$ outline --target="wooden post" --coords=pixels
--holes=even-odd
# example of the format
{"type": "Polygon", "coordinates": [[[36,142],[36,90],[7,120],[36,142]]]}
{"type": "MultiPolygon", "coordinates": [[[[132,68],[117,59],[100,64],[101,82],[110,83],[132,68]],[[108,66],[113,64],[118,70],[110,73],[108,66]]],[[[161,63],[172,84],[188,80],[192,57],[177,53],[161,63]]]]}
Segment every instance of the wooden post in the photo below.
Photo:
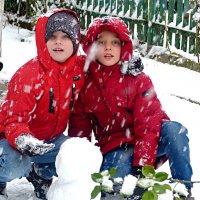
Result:
{"type": "Polygon", "coordinates": [[[4,0],[0,0],[0,59],[2,56],[2,34],[3,24],[3,20],[4,6],[4,0]]]}

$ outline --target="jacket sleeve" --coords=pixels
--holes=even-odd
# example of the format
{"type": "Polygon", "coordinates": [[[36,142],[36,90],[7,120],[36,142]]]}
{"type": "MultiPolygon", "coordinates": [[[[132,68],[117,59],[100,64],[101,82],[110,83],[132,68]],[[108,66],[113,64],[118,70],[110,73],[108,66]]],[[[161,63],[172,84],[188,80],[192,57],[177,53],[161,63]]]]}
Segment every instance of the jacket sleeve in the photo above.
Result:
{"type": "Polygon", "coordinates": [[[70,116],[69,121],[68,135],[71,137],[87,137],[89,141],[90,139],[91,141],[92,127],[92,126],[89,114],[84,111],[84,105],[82,99],[80,94],[75,104],[74,109],[70,116]]]}
{"type": "Polygon", "coordinates": [[[135,140],[134,149],[134,158],[133,165],[136,166],[153,165],[156,159],[158,145],[161,125],[162,121],[163,113],[160,102],[154,89],[151,79],[143,73],[137,77],[137,95],[134,106],[134,115],[133,113],[134,127],[135,140]]]}
{"type": "Polygon", "coordinates": [[[23,133],[27,133],[34,134],[30,131],[28,122],[29,123],[31,119],[31,113],[34,109],[36,104],[36,100],[34,92],[33,79],[28,74],[24,73],[24,69],[19,69],[12,78],[9,84],[8,88],[8,92],[5,101],[2,106],[1,108],[1,112],[3,112],[4,116],[4,121],[5,135],[8,141],[14,148],[16,147],[15,143],[15,139],[21,134],[23,133]]]}

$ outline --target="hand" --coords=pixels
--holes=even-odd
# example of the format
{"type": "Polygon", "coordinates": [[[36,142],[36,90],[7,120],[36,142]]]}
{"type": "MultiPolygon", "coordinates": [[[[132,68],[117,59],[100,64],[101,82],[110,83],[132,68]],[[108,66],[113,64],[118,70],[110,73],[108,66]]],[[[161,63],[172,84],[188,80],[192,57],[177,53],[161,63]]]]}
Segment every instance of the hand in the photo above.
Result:
{"type": "Polygon", "coordinates": [[[131,174],[137,178],[143,178],[144,176],[142,173],[142,166],[137,166],[139,167],[133,167],[132,169],[132,173],[131,174]]]}
{"type": "Polygon", "coordinates": [[[15,143],[16,141],[16,147],[21,153],[25,155],[32,156],[42,155],[53,149],[55,146],[55,145],[51,143],[51,144],[44,143],[43,141],[39,140],[31,135],[32,134],[24,133],[16,138],[15,143]]]}

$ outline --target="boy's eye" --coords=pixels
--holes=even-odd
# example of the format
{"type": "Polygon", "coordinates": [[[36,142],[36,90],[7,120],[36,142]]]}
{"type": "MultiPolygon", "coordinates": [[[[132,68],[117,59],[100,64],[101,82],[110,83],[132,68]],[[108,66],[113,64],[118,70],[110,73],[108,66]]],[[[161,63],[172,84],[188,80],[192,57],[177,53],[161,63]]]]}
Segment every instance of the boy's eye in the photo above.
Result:
{"type": "Polygon", "coordinates": [[[121,46],[121,41],[119,40],[114,40],[107,42],[108,41],[99,40],[98,42],[97,40],[97,44],[100,46],[104,46],[109,45],[116,47],[121,46]]]}
{"type": "Polygon", "coordinates": [[[49,40],[53,40],[62,39],[64,40],[69,39],[71,38],[66,34],[62,34],[64,35],[58,36],[53,34],[53,35],[50,36],[49,40]]]}
{"type": "Polygon", "coordinates": [[[113,40],[112,43],[113,46],[121,46],[121,41],[119,40],[113,40]]]}
{"type": "Polygon", "coordinates": [[[66,34],[64,35],[63,36],[64,40],[65,38],[69,38],[70,37],[66,34]]]}
{"type": "Polygon", "coordinates": [[[97,41],[98,46],[99,45],[103,45],[101,46],[105,45],[105,42],[103,41],[97,41]]]}
{"type": "Polygon", "coordinates": [[[51,40],[55,39],[55,35],[51,35],[49,39],[50,40],[51,40]]]}

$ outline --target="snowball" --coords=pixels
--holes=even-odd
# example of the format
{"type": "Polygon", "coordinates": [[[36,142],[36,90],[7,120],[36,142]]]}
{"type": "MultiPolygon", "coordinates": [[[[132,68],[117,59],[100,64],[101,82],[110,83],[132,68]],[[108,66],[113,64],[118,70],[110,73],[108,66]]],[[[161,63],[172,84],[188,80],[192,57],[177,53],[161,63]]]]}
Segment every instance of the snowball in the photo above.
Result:
{"type": "Polygon", "coordinates": [[[124,180],[122,187],[122,190],[121,188],[120,193],[126,196],[130,196],[132,195],[135,188],[137,182],[137,178],[131,175],[129,175],[125,177],[124,180]]]}

